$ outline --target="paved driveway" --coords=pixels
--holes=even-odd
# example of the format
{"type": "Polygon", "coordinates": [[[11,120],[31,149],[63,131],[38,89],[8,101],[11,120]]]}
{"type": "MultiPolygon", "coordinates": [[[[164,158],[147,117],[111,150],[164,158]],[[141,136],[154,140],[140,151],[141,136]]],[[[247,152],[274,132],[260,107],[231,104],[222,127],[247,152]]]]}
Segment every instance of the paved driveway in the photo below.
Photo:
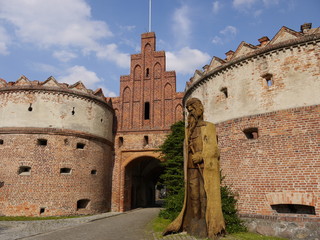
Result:
{"type": "Polygon", "coordinates": [[[151,220],[157,216],[159,212],[159,208],[147,208],[143,209],[140,209],[124,213],[119,215],[90,222],[76,226],[66,228],[53,231],[54,232],[44,233],[39,235],[23,238],[21,239],[30,240],[98,240],[134,240],[153,239],[152,234],[146,232],[146,226],[151,220]]]}

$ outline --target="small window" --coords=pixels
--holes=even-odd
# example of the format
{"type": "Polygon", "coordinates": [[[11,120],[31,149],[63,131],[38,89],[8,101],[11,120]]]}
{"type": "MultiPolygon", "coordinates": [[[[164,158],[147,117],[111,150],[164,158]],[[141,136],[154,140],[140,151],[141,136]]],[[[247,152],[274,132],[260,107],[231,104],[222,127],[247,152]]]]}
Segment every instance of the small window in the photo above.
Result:
{"type": "Polygon", "coordinates": [[[272,209],[276,211],[277,213],[294,214],[303,214],[316,215],[314,206],[305,205],[295,204],[277,204],[275,205],[271,205],[272,209]]]}
{"type": "Polygon", "coordinates": [[[77,149],[84,149],[85,145],[84,143],[77,143],[77,149]]]}
{"type": "Polygon", "coordinates": [[[45,212],[45,208],[40,208],[40,214],[43,214],[45,212]]]}
{"type": "Polygon", "coordinates": [[[75,107],[73,107],[73,110],[71,112],[72,115],[75,115],[75,107]]]}
{"type": "Polygon", "coordinates": [[[248,128],[247,130],[246,128],[243,132],[245,135],[247,139],[257,139],[258,137],[258,128],[248,128]]]}
{"type": "Polygon", "coordinates": [[[0,182],[0,188],[4,186],[4,182],[2,182],[4,181],[0,182]]]}
{"type": "Polygon", "coordinates": [[[70,175],[71,173],[71,168],[61,168],[60,170],[60,174],[65,175],[70,175]]]}
{"type": "Polygon", "coordinates": [[[150,103],[149,102],[145,102],[144,111],[144,118],[145,120],[149,120],[150,118],[150,103]]]}
{"type": "Polygon", "coordinates": [[[27,166],[20,166],[18,172],[19,175],[30,175],[31,173],[31,167],[27,166]]]}
{"type": "Polygon", "coordinates": [[[149,77],[150,75],[150,71],[148,67],[146,70],[146,77],[149,77]]]}
{"type": "Polygon", "coordinates": [[[38,139],[37,142],[38,145],[41,146],[46,146],[47,144],[47,139],[38,139]]]}
{"type": "Polygon", "coordinates": [[[84,209],[88,207],[90,200],[88,199],[81,199],[77,201],[77,210],[82,209],[84,209]]]}
{"type": "Polygon", "coordinates": [[[273,75],[271,74],[266,74],[262,76],[265,80],[267,86],[270,87],[273,85],[273,75]]]}
{"type": "Polygon", "coordinates": [[[91,175],[97,175],[97,170],[93,169],[92,171],[91,169],[91,175]]]}
{"type": "Polygon", "coordinates": [[[119,147],[122,147],[124,142],[124,138],[123,137],[119,137],[119,147]]]}
{"type": "Polygon", "coordinates": [[[223,89],[222,87],[220,91],[224,94],[225,99],[226,98],[228,98],[228,90],[225,86],[223,89]]]}
{"type": "Polygon", "coordinates": [[[149,144],[149,140],[148,136],[144,136],[144,146],[148,145],[149,144]]]}
{"type": "Polygon", "coordinates": [[[32,103],[30,103],[28,110],[29,111],[31,112],[33,110],[32,105],[32,103]]]}
{"type": "Polygon", "coordinates": [[[0,139],[0,145],[3,145],[4,144],[4,140],[2,139],[0,139]]]}

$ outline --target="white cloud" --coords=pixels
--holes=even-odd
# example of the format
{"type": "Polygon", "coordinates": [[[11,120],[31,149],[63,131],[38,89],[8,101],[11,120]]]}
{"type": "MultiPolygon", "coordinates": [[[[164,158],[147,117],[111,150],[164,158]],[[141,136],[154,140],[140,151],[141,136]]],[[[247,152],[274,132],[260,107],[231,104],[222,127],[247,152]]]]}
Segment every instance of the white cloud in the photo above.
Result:
{"type": "Polygon", "coordinates": [[[0,26],[0,54],[3,55],[8,55],[9,53],[8,49],[8,45],[10,42],[10,38],[6,31],[3,27],[0,26]]]}
{"type": "Polygon", "coordinates": [[[219,32],[222,35],[218,36],[215,36],[212,41],[213,44],[217,44],[221,45],[225,43],[223,42],[227,42],[231,40],[235,37],[238,32],[237,28],[229,25],[219,32]]]}
{"type": "Polygon", "coordinates": [[[213,13],[217,14],[221,8],[222,6],[220,2],[218,1],[214,1],[213,4],[213,13]]]}
{"type": "Polygon", "coordinates": [[[215,36],[212,41],[212,43],[217,44],[221,44],[219,45],[223,44],[223,42],[222,38],[221,38],[217,36],[215,36]]]}
{"type": "Polygon", "coordinates": [[[166,52],[167,62],[167,66],[169,70],[174,70],[179,74],[193,74],[195,69],[200,68],[206,64],[207,64],[211,57],[206,53],[200,51],[200,50],[196,49],[192,49],[188,47],[183,48],[177,52],[166,52]]]}
{"type": "Polygon", "coordinates": [[[63,62],[67,62],[77,57],[78,56],[74,53],[70,51],[62,50],[60,51],[54,51],[53,54],[54,57],[63,62]]]}
{"type": "Polygon", "coordinates": [[[130,62],[130,58],[129,54],[121,53],[118,49],[117,45],[115,44],[109,44],[109,45],[98,47],[96,50],[96,54],[98,58],[105,59],[115,62],[118,66],[125,68],[129,68],[130,62]]]}
{"type": "Polygon", "coordinates": [[[81,47],[89,47],[96,44],[96,40],[106,37],[113,36],[106,23],[101,21],[95,21],[91,19],[91,10],[89,5],[83,0],[45,0],[11,0],[9,1],[0,1],[0,14],[1,18],[9,22],[15,26],[15,32],[20,39],[26,42],[31,42],[39,45],[45,47],[56,45],[68,46],[69,45],[81,47]]]}
{"type": "Polygon", "coordinates": [[[232,26],[227,26],[226,28],[220,31],[220,33],[226,36],[231,36],[229,35],[234,36],[236,35],[238,30],[237,31],[236,27],[232,26]]]}
{"type": "Polygon", "coordinates": [[[57,78],[58,81],[64,83],[73,84],[79,81],[80,81],[88,88],[92,88],[98,83],[102,81],[96,74],[96,73],[91,71],[87,69],[83,66],[80,66],[76,65],[66,70],[66,74],[57,78]]]}
{"type": "Polygon", "coordinates": [[[250,8],[253,4],[257,2],[257,0],[233,0],[233,6],[237,9],[241,10],[242,9],[250,8]]]}
{"type": "MultiPolygon", "coordinates": [[[[61,61],[66,62],[76,57],[73,50],[80,50],[84,54],[89,54],[93,52],[98,56],[114,62],[119,66],[124,67],[128,67],[129,63],[129,56],[119,51],[116,44],[111,44],[104,46],[99,42],[113,35],[104,21],[97,21],[92,19],[90,6],[83,0],[24,0],[12,0],[8,1],[0,0],[0,18],[14,26],[14,31],[17,38],[20,41],[34,44],[39,47],[45,48],[54,49],[53,56],[61,61]]],[[[1,53],[6,53],[6,43],[0,38],[0,49],[1,53]]],[[[129,26],[128,30],[133,29],[135,26],[129,26]]]]}
{"type": "Polygon", "coordinates": [[[185,45],[189,38],[191,34],[191,24],[190,17],[191,13],[190,9],[187,5],[183,5],[182,7],[175,10],[173,18],[173,22],[172,29],[175,36],[177,40],[179,45],[185,45]]]}
{"type": "Polygon", "coordinates": [[[101,88],[103,92],[106,97],[117,97],[116,93],[113,92],[109,90],[105,87],[104,86],[100,86],[100,88],[101,88]]]}

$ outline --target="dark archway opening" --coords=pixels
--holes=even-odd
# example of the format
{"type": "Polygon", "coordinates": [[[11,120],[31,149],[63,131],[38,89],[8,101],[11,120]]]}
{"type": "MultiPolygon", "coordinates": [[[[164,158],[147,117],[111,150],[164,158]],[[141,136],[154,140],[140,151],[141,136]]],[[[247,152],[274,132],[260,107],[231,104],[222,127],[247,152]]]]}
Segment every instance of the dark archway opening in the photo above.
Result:
{"type": "Polygon", "coordinates": [[[141,207],[150,207],[157,206],[157,196],[156,185],[161,174],[163,170],[158,159],[151,157],[141,157],[134,160],[126,166],[125,175],[125,197],[124,202],[125,206],[125,210],[128,210],[141,207]]]}

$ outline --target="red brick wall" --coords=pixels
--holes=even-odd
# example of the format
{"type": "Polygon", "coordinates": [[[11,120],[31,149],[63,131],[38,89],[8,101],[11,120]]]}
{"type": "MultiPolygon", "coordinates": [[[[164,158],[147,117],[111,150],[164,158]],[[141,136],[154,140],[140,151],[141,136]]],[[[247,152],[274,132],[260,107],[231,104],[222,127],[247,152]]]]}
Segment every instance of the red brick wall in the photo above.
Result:
{"type": "Polygon", "coordinates": [[[115,163],[113,173],[113,184],[112,209],[115,211],[121,211],[130,208],[130,196],[126,196],[125,181],[125,165],[139,157],[155,157],[154,150],[156,150],[170,130],[170,126],[174,123],[183,119],[182,110],[182,101],[183,93],[176,92],[176,76],[174,71],[166,71],[165,51],[156,51],[156,41],[155,34],[151,32],[142,34],[141,39],[141,53],[137,54],[131,55],[131,60],[130,75],[120,77],[120,96],[112,99],[112,104],[115,110],[117,127],[115,141],[115,163]],[[149,112],[149,119],[145,119],[145,103],[148,102],[150,107],[149,112]],[[149,140],[149,145],[144,145],[144,136],[148,136],[149,140]],[[119,146],[119,137],[124,138],[124,143],[122,147],[119,146]]]}
{"type": "Polygon", "coordinates": [[[5,182],[0,189],[0,215],[17,216],[25,215],[30,216],[40,215],[40,208],[45,208],[43,215],[62,215],[91,214],[110,210],[111,200],[111,177],[109,173],[111,169],[112,163],[111,147],[107,144],[96,139],[81,137],[70,134],[63,135],[47,134],[23,134],[22,130],[20,134],[2,134],[0,128],[0,139],[4,141],[0,146],[1,165],[0,170],[0,182],[5,182]],[[77,201],[81,199],[90,199],[90,203],[86,209],[81,209],[77,211],[77,201]],[[27,166],[31,167],[31,171],[30,175],[18,175],[19,166],[27,166]],[[64,175],[60,173],[60,168],[71,168],[71,174],[64,175]],[[37,139],[47,139],[47,146],[41,146],[37,145],[37,139]],[[77,142],[86,144],[83,149],[77,149],[77,142]],[[96,175],[90,173],[93,170],[97,170],[96,175]]]}
{"type": "MultiPolygon", "coordinates": [[[[285,216],[285,214],[278,214],[270,208],[270,204],[298,204],[315,206],[316,216],[312,215],[305,215],[311,217],[320,217],[320,191],[319,187],[320,179],[320,105],[313,106],[296,108],[239,118],[223,122],[216,124],[217,128],[221,153],[221,166],[223,175],[225,175],[225,184],[229,185],[234,191],[238,193],[238,206],[240,214],[259,215],[285,216]],[[247,139],[243,131],[244,129],[258,127],[258,139],[247,139]]],[[[295,216],[293,213],[288,216],[295,216]]]]}

